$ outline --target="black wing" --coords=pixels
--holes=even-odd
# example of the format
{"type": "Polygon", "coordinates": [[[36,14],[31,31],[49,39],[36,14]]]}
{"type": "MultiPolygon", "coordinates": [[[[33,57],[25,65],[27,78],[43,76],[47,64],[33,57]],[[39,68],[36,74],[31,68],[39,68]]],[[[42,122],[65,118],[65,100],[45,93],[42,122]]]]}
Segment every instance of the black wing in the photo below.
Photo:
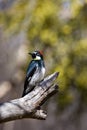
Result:
{"type": "Polygon", "coordinates": [[[27,74],[25,80],[24,86],[24,90],[22,96],[22,97],[26,95],[26,94],[30,92],[31,88],[29,88],[29,83],[32,77],[36,70],[36,65],[35,61],[31,61],[31,64],[30,62],[29,66],[27,70],[27,74]]]}

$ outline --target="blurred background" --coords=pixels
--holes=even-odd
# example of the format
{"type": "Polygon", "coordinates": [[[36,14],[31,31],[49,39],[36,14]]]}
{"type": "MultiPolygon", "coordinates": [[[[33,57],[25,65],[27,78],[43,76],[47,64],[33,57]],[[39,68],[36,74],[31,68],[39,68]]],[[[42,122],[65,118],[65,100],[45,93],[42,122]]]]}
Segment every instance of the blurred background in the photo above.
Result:
{"type": "Polygon", "coordinates": [[[58,80],[59,88],[59,92],[45,103],[44,108],[48,113],[48,118],[44,121],[34,120],[30,119],[26,119],[14,121],[3,124],[0,125],[0,130],[60,130],[87,130],[87,67],[87,8],[87,0],[42,0],[44,1],[38,0],[0,0],[0,102],[10,101],[11,99],[20,98],[22,94],[25,75],[28,64],[31,59],[27,53],[36,50],[41,50],[44,52],[44,56],[46,68],[46,75],[47,75],[59,70],[60,74],[58,80]]]}

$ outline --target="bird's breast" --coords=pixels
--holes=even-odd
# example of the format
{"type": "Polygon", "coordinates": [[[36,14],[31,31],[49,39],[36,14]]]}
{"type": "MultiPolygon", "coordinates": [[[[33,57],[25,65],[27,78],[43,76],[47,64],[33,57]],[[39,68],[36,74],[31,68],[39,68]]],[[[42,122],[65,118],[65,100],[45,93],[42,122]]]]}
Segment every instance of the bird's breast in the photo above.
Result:
{"type": "Polygon", "coordinates": [[[45,72],[45,68],[43,67],[39,68],[38,67],[36,77],[38,81],[38,82],[44,79],[45,72]]]}
{"type": "Polygon", "coordinates": [[[45,72],[45,68],[44,67],[40,68],[37,67],[36,71],[32,78],[31,79],[30,84],[35,84],[39,82],[44,79],[45,72]]]}
{"type": "Polygon", "coordinates": [[[41,72],[43,78],[44,78],[45,72],[45,68],[43,66],[41,72]]]}

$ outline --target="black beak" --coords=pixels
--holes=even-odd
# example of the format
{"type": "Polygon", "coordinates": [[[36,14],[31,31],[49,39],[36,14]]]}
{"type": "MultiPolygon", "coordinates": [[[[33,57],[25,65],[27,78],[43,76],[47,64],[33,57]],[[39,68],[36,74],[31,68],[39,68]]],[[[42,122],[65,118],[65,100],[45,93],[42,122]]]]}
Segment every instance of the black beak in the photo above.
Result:
{"type": "Polygon", "coordinates": [[[32,55],[32,53],[27,53],[30,55],[32,55]]]}

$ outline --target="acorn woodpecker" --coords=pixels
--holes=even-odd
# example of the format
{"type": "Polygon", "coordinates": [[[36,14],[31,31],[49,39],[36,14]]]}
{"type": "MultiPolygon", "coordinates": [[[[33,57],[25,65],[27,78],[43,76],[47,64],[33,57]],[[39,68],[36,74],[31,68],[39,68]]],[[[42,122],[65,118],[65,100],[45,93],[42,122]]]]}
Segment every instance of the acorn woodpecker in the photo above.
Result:
{"type": "Polygon", "coordinates": [[[33,60],[31,61],[28,67],[26,76],[24,86],[24,90],[22,96],[22,97],[26,95],[27,94],[32,91],[37,83],[44,79],[45,71],[45,67],[43,57],[43,55],[41,51],[35,51],[31,53],[29,53],[32,57],[33,60]]]}

